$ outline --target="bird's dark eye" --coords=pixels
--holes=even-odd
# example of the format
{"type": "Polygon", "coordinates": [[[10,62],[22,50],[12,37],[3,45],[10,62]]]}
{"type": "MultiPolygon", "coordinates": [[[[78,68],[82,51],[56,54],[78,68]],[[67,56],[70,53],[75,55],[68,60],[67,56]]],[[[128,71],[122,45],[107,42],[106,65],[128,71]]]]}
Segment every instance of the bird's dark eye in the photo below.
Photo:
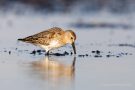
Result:
{"type": "Polygon", "coordinates": [[[73,37],[70,38],[73,39],[73,37]]]}

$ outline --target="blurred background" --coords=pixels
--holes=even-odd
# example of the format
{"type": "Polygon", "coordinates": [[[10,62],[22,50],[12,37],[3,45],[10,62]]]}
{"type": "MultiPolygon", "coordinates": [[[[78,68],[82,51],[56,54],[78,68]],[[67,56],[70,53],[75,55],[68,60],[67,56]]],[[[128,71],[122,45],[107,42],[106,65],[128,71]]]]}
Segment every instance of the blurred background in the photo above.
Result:
{"type": "Polygon", "coordinates": [[[73,11],[74,12],[79,11],[84,13],[85,12],[95,12],[104,10],[115,13],[127,13],[135,11],[135,0],[0,0],[0,9],[1,11],[6,12],[11,11],[15,9],[17,13],[24,13],[26,11],[26,7],[28,10],[28,8],[35,11],[48,12],[69,12],[73,11]]]}

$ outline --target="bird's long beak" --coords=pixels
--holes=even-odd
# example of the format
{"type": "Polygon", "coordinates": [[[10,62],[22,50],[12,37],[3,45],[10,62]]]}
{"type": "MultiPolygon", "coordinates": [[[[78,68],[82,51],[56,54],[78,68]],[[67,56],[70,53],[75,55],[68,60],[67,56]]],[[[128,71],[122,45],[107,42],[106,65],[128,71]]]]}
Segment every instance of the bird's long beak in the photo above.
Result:
{"type": "Polygon", "coordinates": [[[75,55],[76,53],[75,43],[73,41],[72,45],[74,52],[75,55]]]}

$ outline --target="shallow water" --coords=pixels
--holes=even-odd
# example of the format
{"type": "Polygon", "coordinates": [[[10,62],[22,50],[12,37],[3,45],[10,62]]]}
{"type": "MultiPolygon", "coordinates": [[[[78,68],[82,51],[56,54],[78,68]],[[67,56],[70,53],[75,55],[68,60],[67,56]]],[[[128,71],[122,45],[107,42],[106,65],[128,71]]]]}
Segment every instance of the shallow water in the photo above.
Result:
{"type": "MultiPolygon", "coordinates": [[[[53,90],[80,90],[84,89],[105,90],[135,90],[135,78],[134,80],[135,72],[134,68],[135,66],[135,39],[134,20],[135,18],[133,14],[121,15],[113,15],[105,13],[99,13],[101,17],[98,17],[97,14],[92,14],[81,16],[83,15],[66,14],[58,15],[60,14],[46,15],[29,15],[19,16],[12,13],[8,15],[0,15],[0,72],[1,70],[0,79],[0,90],[46,90],[44,89],[53,90]],[[57,26],[67,29],[72,29],[76,32],[77,36],[76,46],[77,48],[77,56],[72,55],[62,56],[53,56],[47,57],[43,54],[46,52],[42,52],[42,54],[29,54],[34,50],[40,50],[41,48],[28,44],[21,42],[17,42],[17,39],[23,37],[34,34],[48,28],[52,27],[57,26]],[[114,23],[125,24],[133,27],[128,28],[116,27],[115,28],[109,27],[96,27],[97,23],[114,23]],[[95,23],[95,27],[80,27],[72,26],[72,24],[78,23],[76,22],[95,23]]],[[[66,51],[69,53],[73,51],[70,45],[61,48],[57,50],[51,52],[57,52],[62,53],[66,51]]]]}

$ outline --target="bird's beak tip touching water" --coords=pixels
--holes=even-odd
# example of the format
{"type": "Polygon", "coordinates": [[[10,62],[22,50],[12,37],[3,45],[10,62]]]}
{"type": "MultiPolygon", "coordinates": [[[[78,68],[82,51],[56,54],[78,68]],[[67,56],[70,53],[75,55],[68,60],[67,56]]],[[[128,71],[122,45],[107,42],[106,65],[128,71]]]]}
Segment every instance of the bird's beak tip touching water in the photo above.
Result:
{"type": "Polygon", "coordinates": [[[74,52],[75,55],[76,53],[75,43],[73,41],[72,45],[74,52]]]}

